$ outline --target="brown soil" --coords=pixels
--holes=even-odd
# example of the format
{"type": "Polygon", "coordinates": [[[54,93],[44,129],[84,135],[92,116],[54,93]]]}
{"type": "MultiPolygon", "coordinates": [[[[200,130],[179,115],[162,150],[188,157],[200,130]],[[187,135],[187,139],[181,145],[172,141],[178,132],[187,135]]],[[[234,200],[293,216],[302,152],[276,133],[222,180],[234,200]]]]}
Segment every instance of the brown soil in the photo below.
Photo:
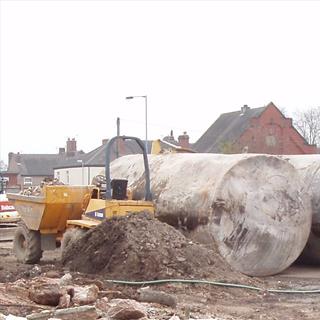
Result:
{"type": "Polygon", "coordinates": [[[215,248],[209,249],[188,239],[178,231],[172,227],[153,218],[146,214],[141,214],[118,218],[104,222],[96,228],[88,232],[74,244],[69,246],[63,256],[63,264],[72,270],[87,273],[97,273],[105,275],[110,279],[135,280],[150,280],[172,278],[208,278],[234,280],[245,277],[233,271],[222,259],[215,248]]]}
{"type": "MultiPolygon", "coordinates": [[[[80,270],[90,273],[72,272],[73,283],[79,285],[95,283],[101,291],[100,296],[105,296],[109,299],[118,298],[138,299],[140,286],[129,286],[113,284],[105,279],[117,279],[136,280],[168,278],[210,279],[256,286],[264,288],[291,288],[318,289],[320,285],[320,270],[298,266],[290,269],[278,276],[262,278],[251,278],[232,271],[220,257],[215,248],[210,244],[209,248],[199,244],[167,225],[145,216],[131,216],[104,223],[93,231],[87,233],[78,244],[70,249],[71,258],[64,258],[64,263],[74,270],[80,270]]],[[[179,316],[181,320],[192,319],[219,319],[228,320],[243,319],[266,320],[286,319],[305,319],[314,320],[319,319],[320,294],[275,294],[264,291],[258,292],[253,290],[198,284],[168,283],[151,287],[172,295],[177,299],[177,307],[173,308],[156,303],[148,305],[148,319],[168,320],[173,315],[179,316]]],[[[69,271],[60,263],[60,250],[44,252],[44,256],[39,265],[26,265],[18,263],[12,253],[12,244],[1,242],[0,247],[0,313],[24,316],[51,307],[34,304],[28,297],[26,293],[31,284],[45,277],[60,277],[69,271]],[[16,282],[20,278],[25,279],[16,282]]]]}

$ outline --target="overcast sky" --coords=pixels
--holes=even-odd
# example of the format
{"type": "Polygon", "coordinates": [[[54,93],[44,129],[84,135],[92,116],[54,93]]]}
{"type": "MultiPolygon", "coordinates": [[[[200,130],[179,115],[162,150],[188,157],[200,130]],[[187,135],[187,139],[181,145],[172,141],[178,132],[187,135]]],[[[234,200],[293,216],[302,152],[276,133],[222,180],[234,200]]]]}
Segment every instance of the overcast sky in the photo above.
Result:
{"type": "Polygon", "coordinates": [[[7,162],[7,152],[38,153],[56,153],[59,147],[64,147],[67,137],[76,138],[79,148],[87,152],[99,146],[103,138],[110,138],[116,134],[116,118],[121,117],[121,134],[145,137],[145,99],[124,100],[127,95],[148,95],[148,139],[164,138],[173,129],[175,137],[187,130],[192,143],[197,140],[221,113],[238,110],[246,103],[251,107],[262,107],[271,101],[291,115],[295,110],[319,106],[320,102],[320,2],[278,1],[115,1],[7,1],[1,0],[1,158],[7,162]]]}

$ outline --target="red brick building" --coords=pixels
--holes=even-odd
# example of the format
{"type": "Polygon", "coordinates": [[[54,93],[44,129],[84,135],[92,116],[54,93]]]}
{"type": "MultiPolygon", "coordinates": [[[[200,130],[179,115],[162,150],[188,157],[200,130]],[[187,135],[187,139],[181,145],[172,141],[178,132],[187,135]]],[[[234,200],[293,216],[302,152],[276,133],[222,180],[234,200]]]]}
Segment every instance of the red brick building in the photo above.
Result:
{"type": "Polygon", "coordinates": [[[272,102],[264,107],[251,109],[247,106],[242,107],[239,111],[221,114],[220,116],[195,144],[194,148],[199,152],[224,153],[239,153],[243,152],[254,153],[279,154],[312,154],[317,153],[317,149],[316,145],[310,145],[293,126],[291,118],[286,118],[276,106],[272,102]]]}
{"type": "Polygon", "coordinates": [[[77,143],[75,139],[70,139],[70,137],[66,143],[66,148],[59,148],[59,154],[23,154],[10,152],[8,156],[8,167],[7,171],[1,173],[3,177],[7,178],[7,182],[6,186],[7,192],[16,192],[28,187],[40,185],[40,183],[45,178],[54,178],[54,167],[58,165],[59,163],[68,159],[75,159],[83,155],[84,151],[77,151],[77,143]]]}

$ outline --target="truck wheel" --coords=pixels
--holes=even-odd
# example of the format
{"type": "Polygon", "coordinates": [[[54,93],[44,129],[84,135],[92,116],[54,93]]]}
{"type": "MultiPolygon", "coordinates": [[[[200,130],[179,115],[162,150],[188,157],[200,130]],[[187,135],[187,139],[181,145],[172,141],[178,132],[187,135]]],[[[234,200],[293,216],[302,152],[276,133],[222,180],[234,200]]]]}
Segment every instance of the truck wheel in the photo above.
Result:
{"type": "Polygon", "coordinates": [[[29,264],[34,264],[39,262],[42,256],[41,243],[41,239],[40,232],[38,231],[28,229],[24,223],[19,223],[17,228],[15,234],[13,242],[13,251],[18,261],[29,264]]]}
{"type": "Polygon", "coordinates": [[[69,228],[63,235],[63,237],[61,243],[61,258],[63,262],[64,258],[65,257],[66,257],[68,249],[71,247],[72,243],[74,243],[86,233],[86,230],[78,228],[69,228]]]}

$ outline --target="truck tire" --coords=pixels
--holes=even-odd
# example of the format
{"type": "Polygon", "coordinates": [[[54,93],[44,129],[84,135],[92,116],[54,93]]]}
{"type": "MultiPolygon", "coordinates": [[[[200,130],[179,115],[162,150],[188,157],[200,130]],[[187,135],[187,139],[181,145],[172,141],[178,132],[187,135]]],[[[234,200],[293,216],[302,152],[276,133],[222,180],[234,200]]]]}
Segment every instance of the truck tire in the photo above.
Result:
{"type": "Polygon", "coordinates": [[[63,262],[64,258],[65,256],[66,258],[68,250],[74,242],[75,242],[80,238],[86,233],[86,230],[78,228],[69,228],[63,235],[63,237],[61,243],[61,258],[63,262]]]}
{"type": "Polygon", "coordinates": [[[38,231],[28,229],[28,228],[24,223],[20,222],[15,233],[13,244],[13,251],[18,261],[23,263],[30,264],[34,264],[39,262],[42,256],[41,243],[41,239],[40,232],[38,231]]]}

